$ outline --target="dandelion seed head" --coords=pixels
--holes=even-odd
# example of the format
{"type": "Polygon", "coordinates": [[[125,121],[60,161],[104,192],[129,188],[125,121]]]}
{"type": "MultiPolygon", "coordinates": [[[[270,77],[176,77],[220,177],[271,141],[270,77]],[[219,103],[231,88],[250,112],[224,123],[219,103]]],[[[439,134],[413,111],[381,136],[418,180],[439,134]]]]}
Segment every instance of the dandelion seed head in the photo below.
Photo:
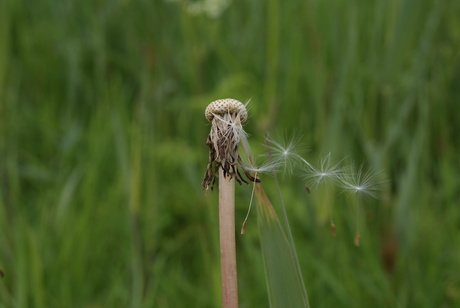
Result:
{"type": "Polygon", "coordinates": [[[342,172],[342,168],[340,167],[341,161],[336,162],[332,162],[330,152],[325,156],[320,158],[317,164],[311,164],[306,161],[305,175],[305,179],[310,182],[310,184],[314,185],[318,185],[324,182],[331,181],[337,182],[342,172]]]}
{"type": "Polygon", "coordinates": [[[280,164],[276,162],[272,162],[268,160],[266,160],[259,164],[246,162],[244,163],[243,168],[247,171],[252,172],[258,174],[269,173],[278,172],[280,168],[280,164]]]}
{"type": "Polygon", "coordinates": [[[377,178],[381,171],[373,169],[364,170],[364,162],[356,172],[353,166],[349,167],[346,171],[341,174],[339,178],[340,180],[340,187],[344,189],[348,193],[360,195],[366,195],[377,199],[377,194],[380,189],[379,185],[383,182],[379,182],[377,178]]]}
{"type": "Polygon", "coordinates": [[[294,169],[299,166],[302,161],[306,161],[297,153],[297,148],[299,144],[300,138],[293,136],[288,139],[285,139],[280,142],[275,141],[272,137],[268,136],[266,137],[268,152],[268,154],[264,156],[269,156],[271,161],[276,164],[283,167],[283,173],[293,173],[294,169]]]}

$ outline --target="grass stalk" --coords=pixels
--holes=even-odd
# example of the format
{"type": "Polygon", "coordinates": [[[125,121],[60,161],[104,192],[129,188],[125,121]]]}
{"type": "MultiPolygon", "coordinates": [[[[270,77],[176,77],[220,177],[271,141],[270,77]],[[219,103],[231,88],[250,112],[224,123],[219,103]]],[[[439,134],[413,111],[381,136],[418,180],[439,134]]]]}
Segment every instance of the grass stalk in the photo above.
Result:
{"type": "Polygon", "coordinates": [[[223,169],[219,169],[219,223],[221,270],[222,302],[222,308],[238,308],[238,302],[237,274],[236,261],[235,225],[234,211],[235,213],[235,199],[234,195],[235,187],[235,179],[231,177],[225,177],[223,169]]]}

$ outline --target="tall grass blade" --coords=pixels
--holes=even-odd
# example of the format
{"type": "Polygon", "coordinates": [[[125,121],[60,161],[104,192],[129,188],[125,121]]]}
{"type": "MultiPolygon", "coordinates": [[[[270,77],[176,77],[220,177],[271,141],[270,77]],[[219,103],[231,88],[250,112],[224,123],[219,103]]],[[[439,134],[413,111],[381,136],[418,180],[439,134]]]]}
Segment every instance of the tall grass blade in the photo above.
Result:
{"type": "Polygon", "coordinates": [[[260,183],[256,183],[256,199],[258,219],[258,226],[265,270],[270,307],[309,307],[306,290],[303,281],[302,276],[293,244],[285,232],[270,201],[266,195],[260,183]]]}
{"type": "MultiPolygon", "coordinates": [[[[262,251],[270,307],[274,308],[279,307],[288,308],[309,307],[308,299],[295,249],[286,214],[283,203],[282,206],[284,222],[284,228],[280,221],[272,204],[265,193],[260,183],[255,183],[255,193],[257,208],[258,220],[258,227],[262,251]]],[[[251,151],[247,139],[243,137],[241,142],[244,153],[249,163],[253,162],[251,151]]],[[[282,200],[278,185],[277,186],[281,204],[282,200]]]]}

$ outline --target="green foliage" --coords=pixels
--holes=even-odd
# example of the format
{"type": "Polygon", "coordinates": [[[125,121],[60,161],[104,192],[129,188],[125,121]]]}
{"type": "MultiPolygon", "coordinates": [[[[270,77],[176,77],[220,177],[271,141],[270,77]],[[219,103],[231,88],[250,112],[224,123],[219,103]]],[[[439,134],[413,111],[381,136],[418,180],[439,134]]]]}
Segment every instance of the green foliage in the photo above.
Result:
{"type": "MultiPolygon", "coordinates": [[[[458,104],[460,77],[460,1],[401,0],[263,1],[231,1],[218,16],[192,12],[186,1],[88,1],[40,1],[0,0],[0,267],[6,275],[0,279],[0,307],[219,307],[220,300],[216,194],[211,192],[205,197],[200,185],[207,161],[206,137],[209,127],[202,112],[211,100],[228,97],[251,102],[246,130],[251,136],[251,146],[255,149],[269,130],[296,130],[310,150],[305,157],[313,162],[331,151],[335,159],[349,158],[358,164],[365,159],[372,168],[383,170],[383,177],[390,180],[383,188],[378,199],[364,202],[361,223],[361,248],[353,246],[355,215],[350,200],[332,191],[325,195],[314,189],[307,195],[301,178],[283,177],[280,183],[311,307],[453,307],[460,299],[459,177],[460,115],[458,104]],[[330,235],[324,204],[333,209],[337,238],[330,235]]],[[[251,215],[244,235],[237,238],[240,307],[268,307],[259,236],[251,215]]],[[[237,221],[243,222],[252,187],[237,187],[237,221]]],[[[262,177],[264,188],[271,200],[276,189],[271,179],[262,177]]]]}

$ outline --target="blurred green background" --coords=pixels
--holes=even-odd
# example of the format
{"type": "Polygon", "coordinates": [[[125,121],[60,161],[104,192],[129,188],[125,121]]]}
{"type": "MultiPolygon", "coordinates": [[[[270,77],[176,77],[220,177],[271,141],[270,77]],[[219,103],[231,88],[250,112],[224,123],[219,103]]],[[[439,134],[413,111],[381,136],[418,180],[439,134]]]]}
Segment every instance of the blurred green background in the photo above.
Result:
{"type": "MultiPolygon", "coordinates": [[[[254,151],[261,153],[264,133],[280,131],[293,132],[302,137],[305,159],[313,161],[329,152],[337,159],[344,158],[383,170],[382,176],[389,180],[376,200],[366,200],[361,217],[362,247],[352,245],[356,220],[351,201],[337,191],[314,190],[306,195],[301,176],[282,178],[281,185],[307,289],[311,307],[460,307],[460,137],[460,1],[420,0],[305,0],[279,1],[203,0],[199,1],[123,0],[42,1],[2,0],[0,6],[0,265],[5,275],[0,281],[0,307],[220,307],[220,282],[216,192],[206,195],[200,188],[208,157],[205,142],[210,127],[203,114],[208,103],[219,98],[251,99],[247,128],[254,151]],[[333,208],[338,237],[331,237],[325,208],[333,208]]],[[[268,307],[268,303],[254,211],[243,236],[237,235],[240,307],[268,307]]],[[[237,226],[243,221],[249,203],[251,186],[237,187],[237,226]]],[[[263,178],[268,195],[277,200],[271,177],[263,178]]]]}

